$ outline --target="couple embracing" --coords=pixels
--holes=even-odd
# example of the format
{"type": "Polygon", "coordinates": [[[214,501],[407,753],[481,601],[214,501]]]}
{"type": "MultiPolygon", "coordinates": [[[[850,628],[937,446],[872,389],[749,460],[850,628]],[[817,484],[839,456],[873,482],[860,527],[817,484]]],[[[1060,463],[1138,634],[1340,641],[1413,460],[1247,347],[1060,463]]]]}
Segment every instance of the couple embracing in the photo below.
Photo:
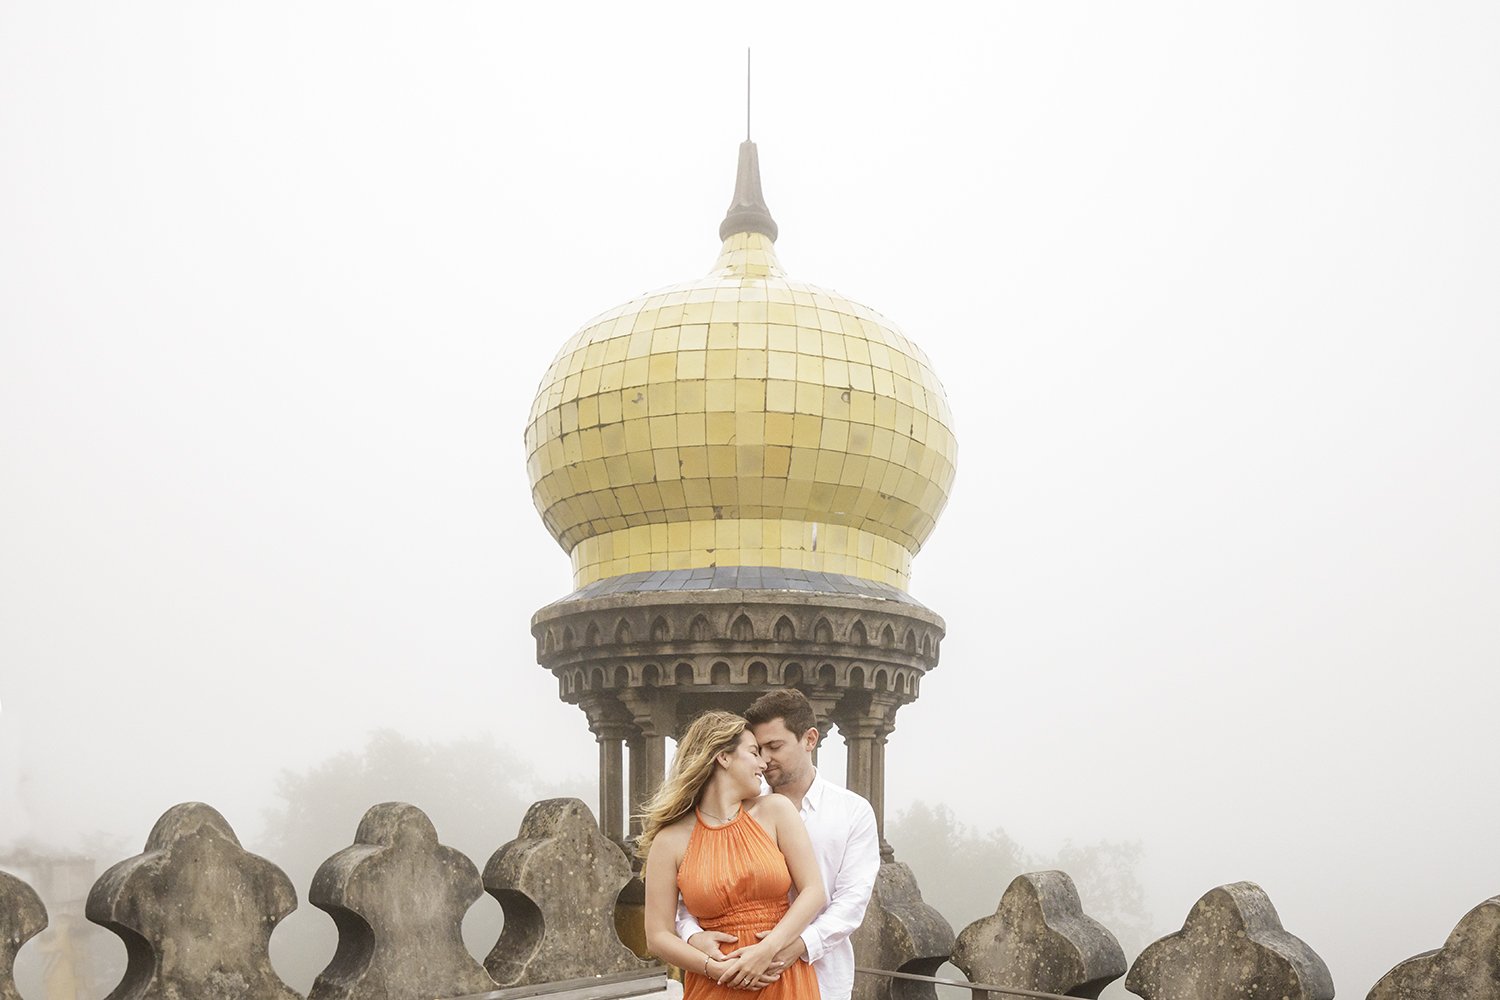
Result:
{"type": "Polygon", "coordinates": [[[850,1000],[855,960],[850,936],[862,921],[880,864],[876,820],[868,801],[821,778],[811,760],[819,738],[814,712],[806,697],[792,688],[762,695],[743,716],[711,711],[697,717],[681,738],[670,776],[647,808],[637,851],[645,860],[647,944],[654,955],[684,969],[684,1000],[715,1000],[733,990],[760,990],[762,1000],[850,1000]],[[773,792],[762,795],[762,777],[773,792]]]}

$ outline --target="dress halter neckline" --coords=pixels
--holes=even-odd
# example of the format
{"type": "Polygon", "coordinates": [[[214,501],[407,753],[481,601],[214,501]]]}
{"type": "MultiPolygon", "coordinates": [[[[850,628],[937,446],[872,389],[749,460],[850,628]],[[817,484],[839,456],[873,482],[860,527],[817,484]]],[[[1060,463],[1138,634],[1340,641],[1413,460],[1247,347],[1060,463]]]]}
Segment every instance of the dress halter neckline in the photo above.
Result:
{"type": "Polygon", "coordinates": [[[742,804],[733,818],[717,826],[708,824],[705,819],[705,814],[695,806],[694,810],[695,816],[699,825],[711,831],[723,829],[730,827],[739,822],[741,818],[748,813],[742,804]]]}

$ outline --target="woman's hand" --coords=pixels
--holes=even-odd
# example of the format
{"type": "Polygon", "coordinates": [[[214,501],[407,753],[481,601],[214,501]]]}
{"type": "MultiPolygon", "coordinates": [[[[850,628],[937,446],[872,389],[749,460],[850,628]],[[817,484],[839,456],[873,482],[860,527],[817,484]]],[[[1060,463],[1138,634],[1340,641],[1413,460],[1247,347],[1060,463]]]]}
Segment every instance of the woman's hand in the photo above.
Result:
{"type": "Polygon", "coordinates": [[[710,969],[715,965],[723,965],[723,972],[716,978],[719,984],[738,989],[746,989],[754,987],[771,966],[776,956],[776,948],[768,942],[761,943],[741,948],[733,952],[721,963],[710,962],[710,969]]]}

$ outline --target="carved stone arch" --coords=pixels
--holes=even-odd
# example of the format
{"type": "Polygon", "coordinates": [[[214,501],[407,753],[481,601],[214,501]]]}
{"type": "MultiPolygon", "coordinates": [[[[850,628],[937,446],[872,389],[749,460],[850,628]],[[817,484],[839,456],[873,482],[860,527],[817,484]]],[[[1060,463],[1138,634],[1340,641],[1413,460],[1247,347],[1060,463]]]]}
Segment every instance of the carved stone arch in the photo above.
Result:
{"type": "Polygon", "coordinates": [[[895,633],[891,624],[887,623],[883,628],[881,632],[881,644],[886,648],[896,649],[897,643],[895,633]]]}
{"type": "Polygon", "coordinates": [[[897,671],[896,680],[896,687],[897,693],[903,695],[908,694],[908,675],[906,671],[897,671]]]}
{"type": "Polygon", "coordinates": [[[711,629],[707,618],[701,614],[696,614],[689,625],[688,638],[692,641],[708,641],[711,637],[711,629]]]}
{"type": "Polygon", "coordinates": [[[750,619],[745,613],[741,612],[733,621],[730,628],[730,638],[735,641],[751,641],[755,638],[753,625],[750,619]]]}
{"type": "Polygon", "coordinates": [[[837,673],[832,663],[824,663],[819,667],[817,675],[817,686],[831,688],[836,686],[837,673]]]}
{"type": "Polygon", "coordinates": [[[650,637],[652,642],[665,642],[669,640],[671,635],[669,626],[665,617],[658,615],[651,624],[650,637]]]}
{"type": "Polygon", "coordinates": [[[794,641],[796,638],[795,628],[790,618],[786,615],[782,615],[776,621],[773,632],[773,636],[776,641],[794,641]]]}
{"type": "Polygon", "coordinates": [[[550,628],[543,632],[542,649],[544,654],[551,653],[555,646],[554,634],[550,628]]]}
{"type": "Polygon", "coordinates": [[[561,639],[561,649],[570,649],[574,646],[575,640],[575,636],[571,626],[564,626],[561,639]]]}
{"type": "Polygon", "coordinates": [[[729,663],[722,661],[717,661],[711,666],[709,677],[709,683],[715,685],[727,685],[731,683],[731,669],[729,663]]]}
{"type": "Polygon", "coordinates": [[[818,643],[827,644],[831,644],[834,642],[832,629],[828,621],[825,617],[819,617],[814,627],[814,641],[818,643]]]}
{"type": "Polygon", "coordinates": [[[851,688],[862,688],[866,686],[864,668],[859,665],[853,665],[848,672],[848,686],[851,688]]]}
{"type": "Polygon", "coordinates": [[[597,622],[590,622],[586,630],[584,642],[586,646],[594,647],[599,645],[599,641],[600,633],[597,622]]]}
{"type": "Polygon", "coordinates": [[[622,689],[628,687],[630,682],[630,670],[625,665],[621,664],[615,666],[611,672],[611,677],[610,686],[616,688],[622,689]]]}
{"type": "Polygon", "coordinates": [[[924,658],[932,656],[932,637],[930,633],[924,633],[921,645],[921,652],[924,658]]]}
{"type": "Polygon", "coordinates": [[[752,686],[767,686],[768,682],[768,669],[765,663],[758,661],[750,664],[747,673],[747,683],[752,686]]]}
{"type": "Polygon", "coordinates": [[[803,677],[803,671],[800,663],[793,662],[784,664],[782,668],[780,683],[787,686],[794,686],[802,683],[803,677]]]}
{"type": "Polygon", "coordinates": [[[891,677],[888,671],[883,668],[875,670],[874,679],[874,686],[876,690],[888,691],[892,689],[891,677]]]}
{"type": "Polygon", "coordinates": [[[694,684],[695,680],[695,672],[693,667],[690,663],[684,662],[679,662],[676,666],[674,672],[674,683],[683,686],[690,686],[694,684]]]}
{"type": "Polygon", "coordinates": [[[640,682],[643,686],[650,687],[655,687],[659,685],[661,676],[661,671],[658,665],[654,663],[650,663],[645,665],[640,671],[640,682]]]}
{"type": "Polygon", "coordinates": [[[632,640],[632,631],[628,621],[622,617],[618,622],[615,630],[614,639],[615,644],[620,645],[624,645],[629,644],[632,640]]]}
{"type": "Polygon", "coordinates": [[[851,626],[849,634],[849,643],[859,645],[868,645],[869,643],[866,628],[861,620],[856,619],[851,626]]]}
{"type": "Polygon", "coordinates": [[[918,651],[916,636],[914,629],[908,628],[905,634],[903,644],[905,651],[909,654],[916,655],[918,651]]]}
{"type": "Polygon", "coordinates": [[[588,679],[591,689],[597,691],[603,690],[606,684],[606,674],[605,669],[601,666],[596,666],[591,669],[588,679]]]}
{"type": "Polygon", "coordinates": [[[570,691],[575,693],[585,690],[585,675],[583,669],[577,669],[571,672],[569,687],[570,691]]]}

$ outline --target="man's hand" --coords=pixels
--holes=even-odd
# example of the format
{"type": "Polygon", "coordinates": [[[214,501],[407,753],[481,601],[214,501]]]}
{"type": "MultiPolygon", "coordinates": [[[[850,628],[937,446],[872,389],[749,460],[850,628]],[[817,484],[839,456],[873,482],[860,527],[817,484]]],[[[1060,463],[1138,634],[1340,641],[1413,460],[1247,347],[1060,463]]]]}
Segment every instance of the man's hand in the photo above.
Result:
{"type": "Polygon", "coordinates": [[[718,977],[718,983],[734,989],[747,990],[757,990],[779,977],[779,972],[773,968],[776,956],[769,950],[769,942],[763,942],[739,948],[724,957],[729,964],[728,970],[718,977]]]}
{"type": "Polygon", "coordinates": [[[703,930],[691,935],[687,940],[688,944],[711,958],[718,959],[723,958],[719,944],[731,944],[739,941],[736,936],[720,932],[703,930]]]}
{"type": "MultiPolygon", "coordinates": [[[[775,955],[775,961],[783,968],[806,955],[806,944],[800,936],[795,938],[775,955]]],[[[757,932],[757,938],[764,938],[769,931],[757,932]]]]}
{"type": "MultiPolygon", "coordinates": [[[[806,954],[806,944],[799,936],[776,954],[770,966],[751,984],[742,988],[750,990],[760,990],[778,980],[782,972],[792,963],[806,954]]],[[[748,948],[742,947],[731,952],[723,957],[733,960],[748,948]]],[[[764,939],[768,931],[757,932],[757,938],[764,939]]]]}

